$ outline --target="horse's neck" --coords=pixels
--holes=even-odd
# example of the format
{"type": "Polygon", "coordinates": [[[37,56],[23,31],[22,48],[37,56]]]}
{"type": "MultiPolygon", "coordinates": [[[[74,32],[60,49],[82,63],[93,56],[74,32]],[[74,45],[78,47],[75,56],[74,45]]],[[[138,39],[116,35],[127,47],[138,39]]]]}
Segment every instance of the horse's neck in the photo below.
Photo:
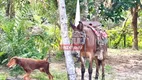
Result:
{"type": "Polygon", "coordinates": [[[90,46],[89,45],[91,46],[94,45],[95,48],[97,45],[97,36],[93,31],[91,28],[87,27],[85,28],[84,29],[84,30],[86,34],[86,41],[89,41],[85,43],[87,43],[86,46],[90,46]],[[87,40],[87,38],[88,38],[88,39],[87,40]]]}

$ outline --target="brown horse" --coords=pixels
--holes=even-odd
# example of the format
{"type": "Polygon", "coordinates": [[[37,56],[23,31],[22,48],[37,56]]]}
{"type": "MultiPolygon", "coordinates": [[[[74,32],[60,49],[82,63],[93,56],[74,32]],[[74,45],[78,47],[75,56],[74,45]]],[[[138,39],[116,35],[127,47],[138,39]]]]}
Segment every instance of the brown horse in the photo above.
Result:
{"type": "Polygon", "coordinates": [[[92,80],[92,74],[93,70],[92,68],[93,64],[93,60],[95,60],[96,68],[96,72],[95,79],[98,80],[99,73],[99,69],[102,64],[102,80],[106,79],[105,78],[104,68],[105,64],[104,62],[105,60],[107,50],[107,46],[105,45],[99,46],[97,43],[97,36],[92,29],[92,28],[89,27],[94,26],[98,26],[97,24],[100,22],[93,22],[89,21],[91,22],[79,22],[78,26],[74,26],[71,22],[71,25],[73,29],[72,40],[72,44],[73,48],[77,46],[75,45],[79,45],[80,47],[80,49],[72,51],[72,53],[76,53],[74,52],[78,53],[81,60],[81,80],[84,80],[85,66],[85,58],[88,58],[89,60],[89,66],[88,70],[89,76],[89,80],[92,80]]]}

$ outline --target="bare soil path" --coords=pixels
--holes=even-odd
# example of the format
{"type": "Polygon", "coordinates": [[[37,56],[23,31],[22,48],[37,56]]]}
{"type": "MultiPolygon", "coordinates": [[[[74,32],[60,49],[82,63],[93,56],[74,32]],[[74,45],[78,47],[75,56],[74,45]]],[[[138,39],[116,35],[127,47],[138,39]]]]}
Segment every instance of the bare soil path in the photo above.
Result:
{"type": "MultiPolygon", "coordinates": [[[[142,51],[135,51],[128,49],[117,50],[115,49],[109,49],[108,52],[108,57],[107,57],[105,69],[106,73],[105,72],[106,76],[106,80],[142,80],[142,51]]],[[[77,80],[80,80],[81,75],[80,70],[80,68],[76,68],[77,72],[78,78],[77,80]]],[[[86,69],[85,76],[85,80],[88,80],[88,69],[86,69]]],[[[93,70],[93,79],[95,76],[95,67],[93,70]]]]}
{"type": "MultiPolygon", "coordinates": [[[[106,76],[106,80],[142,80],[142,50],[136,51],[129,49],[108,49],[108,57],[107,57],[105,69],[106,73],[105,72],[106,76]]],[[[66,72],[65,68],[65,64],[63,63],[57,64],[59,63],[52,63],[51,65],[55,66],[54,68],[55,70],[58,66],[58,70],[61,70],[66,72]]],[[[76,67],[77,79],[77,80],[81,80],[80,77],[81,77],[80,64],[79,62],[76,67]]],[[[85,75],[85,80],[88,80],[88,70],[86,66],[85,75]]],[[[95,66],[93,69],[93,73],[92,75],[94,79],[95,76],[95,66]]],[[[100,73],[101,75],[101,70],[100,73]]]]}
{"type": "MultiPolygon", "coordinates": [[[[108,49],[108,56],[106,62],[105,70],[106,72],[105,71],[106,76],[106,80],[142,80],[142,50],[136,51],[129,49],[108,49]]],[[[51,65],[50,63],[51,68],[50,66],[51,71],[55,71],[62,72],[66,73],[66,69],[65,62],[61,61],[57,62],[56,60],[52,60],[51,58],[51,65]]],[[[76,67],[77,79],[78,80],[80,80],[81,74],[80,67],[80,63],[78,63],[76,67]]],[[[86,66],[85,79],[86,80],[88,80],[88,70],[86,66]]],[[[93,69],[93,75],[92,73],[93,79],[94,80],[95,74],[95,65],[93,69]]],[[[3,71],[1,68],[0,71],[3,71]]],[[[32,79],[35,80],[37,79],[32,79]]],[[[101,80],[100,78],[99,80],[101,80]]]]}

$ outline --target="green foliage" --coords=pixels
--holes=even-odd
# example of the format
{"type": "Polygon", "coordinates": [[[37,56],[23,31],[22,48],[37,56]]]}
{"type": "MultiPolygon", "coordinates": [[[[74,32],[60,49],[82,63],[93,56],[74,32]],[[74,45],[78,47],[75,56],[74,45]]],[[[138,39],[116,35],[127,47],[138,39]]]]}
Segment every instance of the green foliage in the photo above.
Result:
{"type": "Polygon", "coordinates": [[[7,76],[6,74],[1,74],[0,72],[0,80],[6,80],[7,76]]]}
{"type": "Polygon", "coordinates": [[[103,16],[104,17],[104,21],[105,20],[111,19],[113,22],[117,22],[121,20],[124,20],[124,17],[123,12],[130,9],[131,8],[132,8],[138,5],[141,7],[141,3],[140,0],[132,0],[134,1],[130,0],[112,0],[111,3],[108,3],[112,6],[106,7],[102,2],[99,8],[100,12],[100,16],[103,16]]]}
{"type": "Polygon", "coordinates": [[[117,27],[113,29],[107,31],[109,39],[108,37],[108,44],[110,48],[121,48],[132,47],[132,35],[131,37],[132,33],[131,34],[132,30],[130,29],[128,29],[128,32],[124,33],[123,34],[122,28],[117,27]],[[126,41],[126,44],[123,42],[126,41]],[[120,38],[121,38],[121,39],[120,40],[120,38]]]}
{"type": "Polygon", "coordinates": [[[114,8],[110,9],[111,8],[106,8],[102,3],[100,7],[99,6],[100,14],[99,12],[100,16],[103,16],[104,20],[106,20],[110,19],[114,22],[118,22],[120,20],[124,20],[123,14],[122,16],[124,10],[123,10],[122,6],[118,5],[120,6],[115,6],[114,8]]]}
{"type": "Polygon", "coordinates": [[[56,53],[56,59],[59,60],[63,59],[64,53],[63,51],[60,51],[56,53]]]}
{"type": "MultiPolygon", "coordinates": [[[[11,19],[8,18],[3,15],[3,13],[0,14],[0,27],[1,31],[0,38],[0,50],[1,56],[0,61],[4,63],[4,62],[8,62],[6,61],[13,56],[27,57],[38,58],[42,59],[46,57],[47,54],[49,49],[56,49],[56,51],[60,50],[58,49],[60,38],[59,29],[55,26],[51,25],[48,23],[44,24],[44,22],[42,22],[45,15],[44,15],[41,13],[43,9],[43,6],[40,2],[35,6],[34,2],[33,4],[28,4],[30,3],[26,0],[24,1],[17,1],[17,3],[15,5],[16,12],[15,14],[15,18],[11,19]],[[32,31],[35,26],[40,27],[38,28],[43,30],[39,33],[36,31],[38,34],[32,32],[32,31]],[[18,5],[21,4],[23,5],[18,5]],[[57,34],[56,36],[54,35],[57,34]],[[40,9],[41,7],[42,9],[40,9]]],[[[45,7],[48,6],[47,4],[45,7]]],[[[45,21],[47,21],[48,20],[43,20],[45,21]]]]}
{"type": "Polygon", "coordinates": [[[66,5],[66,9],[67,15],[69,20],[74,20],[75,18],[76,8],[77,0],[65,0],[66,5]]]}
{"type": "Polygon", "coordinates": [[[10,69],[10,76],[15,76],[16,78],[19,74],[23,74],[24,72],[22,68],[18,65],[14,67],[15,68],[10,69]]]}
{"type": "MultiPolygon", "coordinates": [[[[121,27],[119,26],[114,26],[114,28],[110,28],[110,30],[107,30],[108,36],[108,46],[111,48],[128,48],[132,47],[133,39],[133,35],[132,37],[133,31],[131,27],[131,21],[128,17],[128,19],[126,19],[123,23],[121,27]]],[[[138,30],[139,33],[138,36],[139,47],[141,48],[141,41],[142,43],[141,38],[142,34],[141,33],[141,27],[139,27],[138,30]]],[[[140,26],[141,24],[142,23],[137,24],[140,26]]]]}
{"type": "Polygon", "coordinates": [[[106,65],[105,68],[106,72],[110,74],[111,72],[112,74],[112,66],[108,65],[106,65]]]}
{"type": "MultiPolygon", "coordinates": [[[[49,10],[49,3],[45,2],[46,7],[45,5],[44,7],[40,1],[38,4],[34,3],[30,4],[29,3],[27,0],[21,1],[17,0],[15,4],[15,10],[16,10],[15,14],[15,18],[10,19],[6,17],[5,18],[4,12],[0,12],[0,64],[5,64],[11,57],[16,56],[32,58],[38,59],[42,59],[47,57],[47,55],[48,51],[53,50],[55,51],[53,52],[59,52],[59,48],[60,36],[60,32],[58,27],[54,25],[55,24],[56,24],[57,16],[55,10],[56,9],[52,10],[55,7],[51,6],[50,6],[52,11],[49,11],[50,14],[47,14],[47,8],[46,10],[44,9],[48,7],[49,10]],[[35,30],[35,27],[39,27],[37,28],[42,30],[41,31],[35,30]],[[49,19],[50,23],[49,23],[47,19],[49,19]],[[51,16],[53,16],[52,19],[51,21],[51,16]],[[53,23],[54,23],[53,26],[51,23],[53,23]],[[53,11],[54,13],[54,14],[52,13],[53,11]],[[19,5],[20,4],[22,5],[19,5]]],[[[14,67],[14,68],[10,70],[10,74],[13,76],[17,76],[22,73],[23,73],[23,69],[21,67],[17,66],[14,67]]],[[[50,2],[54,4],[51,0],[50,2]]]]}
{"type": "Polygon", "coordinates": [[[139,33],[138,37],[139,47],[140,48],[142,49],[142,29],[139,29],[138,31],[139,33]]]}
{"type": "MultiPolygon", "coordinates": [[[[57,48],[58,46],[57,42],[59,41],[58,38],[54,36],[54,37],[51,36],[56,35],[51,32],[47,33],[45,30],[42,34],[38,35],[29,35],[26,30],[29,28],[24,27],[23,24],[20,24],[21,28],[17,27],[16,28],[14,27],[10,29],[9,28],[11,26],[7,25],[9,26],[8,28],[7,26],[2,28],[3,29],[5,33],[4,32],[1,36],[1,46],[0,44],[2,52],[0,53],[5,53],[9,56],[13,56],[15,55],[25,57],[42,58],[45,56],[46,56],[47,50],[48,52],[49,47],[57,48]],[[54,39],[56,38],[57,38],[58,39],[54,39]],[[55,43],[57,44],[54,44],[55,43]]],[[[50,31],[49,29],[48,31],[50,31]]]]}
{"type": "MultiPolygon", "coordinates": [[[[68,19],[69,20],[74,20],[75,18],[76,12],[76,8],[77,0],[68,0],[64,1],[66,2],[66,8],[68,19]]],[[[88,3],[88,11],[89,13],[87,18],[88,18],[90,21],[95,14],[96,16],[96,9],[94,7],[94,3],[96,3],[92,0],[89,0],[88,3]]],[[[79,0],[80,2],[80,13],[83,14],[84,12],[85,7],[84,2],[84,0],[79,0]]]]}

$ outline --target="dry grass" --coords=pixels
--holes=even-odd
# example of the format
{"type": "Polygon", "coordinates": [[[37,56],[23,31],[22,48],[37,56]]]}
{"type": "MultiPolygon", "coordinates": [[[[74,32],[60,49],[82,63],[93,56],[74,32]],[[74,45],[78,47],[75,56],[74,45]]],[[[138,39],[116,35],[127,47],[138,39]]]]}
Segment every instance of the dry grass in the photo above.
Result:
{"type": "Polygon", "coordinates": [[[127,55],[126,56],[137,54],[135,55],[142,55],[142,50],[138,50],[126,49],[108,49],[108,55],[125,55],[123,56],[127,55]]]}

